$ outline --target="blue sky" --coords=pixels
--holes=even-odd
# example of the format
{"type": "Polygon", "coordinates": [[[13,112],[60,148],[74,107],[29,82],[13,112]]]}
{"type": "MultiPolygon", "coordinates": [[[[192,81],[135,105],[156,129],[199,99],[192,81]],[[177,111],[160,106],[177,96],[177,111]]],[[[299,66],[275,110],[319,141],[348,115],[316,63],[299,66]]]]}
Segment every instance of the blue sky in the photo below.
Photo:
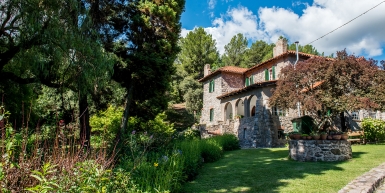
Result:
{"type": "Polygon", "coordinates": [[[379,5],[370,11],[341,28],[319,40],[311,44],[316,47],[318,51],[323,52],[328,55],[335,52],[346,48],[349,53],[379,60],[385,60],[385,4],[384,0],[280,0],[186,0],[185,12],[182,15],[182,35],[183,37],[190,31],[197,27],[203,27],[205,31],[211,34],[216,41],[218,49],[220,53],[224,53],[224,46],[230,41],[232,37],[238,33],[242,33],[252,42],[259,40],[263,40],[274,44],[280,35],[289,39],[290,42],[299,41],[301,45],[305,45],[335,29],[373,7],[379,5]]]}

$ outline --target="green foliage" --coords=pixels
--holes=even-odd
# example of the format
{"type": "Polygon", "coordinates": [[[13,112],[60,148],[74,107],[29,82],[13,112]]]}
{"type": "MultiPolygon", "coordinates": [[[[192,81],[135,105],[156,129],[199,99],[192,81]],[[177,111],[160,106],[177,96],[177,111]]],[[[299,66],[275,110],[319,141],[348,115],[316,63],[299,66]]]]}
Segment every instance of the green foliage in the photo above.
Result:
{"type": "MultiPolygon", "coordinates": [[[[300,52],[316,55],[320,55],[320,54],[317,50],[316,48],[311,45],[307,45],[303,46],[302,45],[298,45],[298,51],[300,52]]],[[[295,43],[293,43],[288,46],[288,50],[291,50],[296,51],[296,47],[295,43]]]]}
{"type": "Polygon", "coordinates": [[[30,188],[26,188],[28,191],[36,193],[43,193],[50,192],[54,190],[58,190],[59,187],[58,182],[56,177],[49,174],[56,172],[55,171],[55,167],[57,166],[52,165],[48,162],[42,166],[41,171],[36,170],[32,171],[31,177],[32,177],[39,181],[39,184],[35,186],[30,188]]]}
{"type": "Polygon", "coordinates": [[[133,179],[139,190],[146,192],[177,192],[181,187],[181,183],[184,179],[182,171],[184,166],[183,163],[184,157],[178,151],[174,151],[168,154],[156,154],[149,157],[146,162],[142,162],[136,169],[133,173],[133,179]]]}
{"type": "Polygon", "coordinates": [[[180,133],[181,138],[184,140],[189,140],[200,139],[200,131],[196,129],[189,128],[185,130],[180,133]]]}
{"type": "Polygon", "coordinates": [[[203,157],[204,162],[214,162],[222,158],[223,154],[223,148],[215,138],[210,138],[202,140],[201,139],[200,145],[201,153],[202,159],[203,157]]]}
{"type": "Polygon", "coordinates": [[[184,39],[183,37],[180,41],[181,51],[178,56],[178,60],[184,68],[187,73],[195,79],[199,79],[203,77],[203,68],[205,64],[214,64],[219,58],[219,54],[216,48],[216,43],[211,34],[207,34],[202,27],[198,27],[188,33],[184,39]]]}
{"type": "Polygon", "coordinates": [[[275,45],[276,44],[269,44],[262,40],[259,40],[251,44],[250,50],[249,48],[247,51],[246,56],[247,57],[246,62],[244,67],[250,67],[267,60],[273,57],[273,49],[275,45]]]}
{"type": "Polygon", "coordinates": [[[244,34],[239,33],[238,34],[233,36],[230,42],[226,45],[225,46],[225,52],[222,56],[222,60],[225,66],[232,66],[247,67],[246,55],[245,54],[247,51],[247,47],[248,43],[247,38],[242,35],[244,34]]]}
{"type": "Polygon", "coordinates": [[[70,172],[68,176],[64,176],[63,184],[60,186],[69,188],[62,191],[69,192],[107,192],[108,186],[111,182],[110,181],[114,179],[110,177],[112,171],[105,168],[101,165],[97,163],[93,160],[85,160],[87,161],[77,163],[75,167],[70,172]]]}
{"type": "Polygon", "coordinates": [[[362,122],[362,127],[365,133],[365,135],[364,136],[367,141],[375,142],[384,141],[385,139],[385,121],[376,119],[369,118],[365,118],[362,122]]]}
{"type": "Polygon", "coordinates": [[[223,149],[225,151],[237,150],[240,149],[239,141],[237,137],[233,134],[227,134],[227,133],[220,136],[213,137],[213,139],[217,141],[223,149]]]}
{"type": "Polygon", "coordinates": [[[105,111],[101,111],[94,115],[90,117],[90,124],[92,128],[91,132],[92,132],[91,144],[97,146],[97,147],[101,146],[103,141],[112,142],[115,138],[118,131],[119,131],[121,119],[123,112],[123,108],[121,107],[117,107],[109,106],[105,111]]]}
{"type": "Polygon", "coordinates": [[[203,106],[203,91],[202,84],[200,83],[196,80],[194,80],[193,76],[188,76],[180,83],[179,87],[182,93],[184,93],[183,98],[186,103],[186,109],[190,112],[200,112],[200,108],[201,110],[203,106]]]}
{"type": "Polygon", "coordinates": [[[135,117],[130,117],[128,121],[128,131],[143,133],[144,133],[148,136],[153,136],[151,137],[155,140],[152,145],[154,148],[161,148],[170,144],[172,137],[175,132],[175,130],[172,123],[167,122],[165,112],[163,112],[159,114],[152,120],[150,120],[146,121],[141,118],[135,117]]]}
{"type": "Polygon", "coordinates": [[[202,161],[200,145],[201,140],[183,140],[179,142],[178,142],[175,149],[180,151],[184,158],[184,162],[183,164],[184,166],[183,171],[184,175],[186,175],[187,180],[193,180],[198,174],[199,169],[202,165],[202,161]]]}

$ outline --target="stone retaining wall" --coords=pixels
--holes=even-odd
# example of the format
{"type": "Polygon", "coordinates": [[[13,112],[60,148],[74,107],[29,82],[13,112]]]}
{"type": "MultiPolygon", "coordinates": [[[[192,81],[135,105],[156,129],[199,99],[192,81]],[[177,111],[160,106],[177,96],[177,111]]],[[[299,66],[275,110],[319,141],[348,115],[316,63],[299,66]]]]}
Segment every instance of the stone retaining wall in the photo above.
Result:
{"type": "Polygon", "coordinates": [[[299,161],[342,161],[347,160],[352,158],[352,151],[350,142],[343,140],[289,140],[289,156],[293,159],[299,161]]]}

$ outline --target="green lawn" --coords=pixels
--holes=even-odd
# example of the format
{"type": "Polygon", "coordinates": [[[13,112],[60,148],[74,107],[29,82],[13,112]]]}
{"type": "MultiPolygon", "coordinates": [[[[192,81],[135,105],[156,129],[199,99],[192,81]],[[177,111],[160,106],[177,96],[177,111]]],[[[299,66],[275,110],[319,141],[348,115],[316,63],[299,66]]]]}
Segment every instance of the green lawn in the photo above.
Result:
{"type": "Polygon", "coordinates": [[[347,184],[356,177],[385,162],[385,145],[352,145],[353,153],[353,159],[343,162],[299,162],[288,159],[288,148],[258,149],[251,149],[226,152],[224,158],[214,163],[208,163],[203,166],[196,180],[186,183],[182,192],[283,192],[336,192],[347,184]]]}

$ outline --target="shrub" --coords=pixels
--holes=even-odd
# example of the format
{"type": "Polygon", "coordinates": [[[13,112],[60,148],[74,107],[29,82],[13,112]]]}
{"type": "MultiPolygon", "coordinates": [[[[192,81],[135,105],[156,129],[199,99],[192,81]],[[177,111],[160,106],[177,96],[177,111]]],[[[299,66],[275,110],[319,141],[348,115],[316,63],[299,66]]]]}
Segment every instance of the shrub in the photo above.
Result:
{"type": "Polygon", "coordinates": [[[180,133],[180,138],[182,139],[191,140],[196,139],[200,139],[200,131],[195,129],[187,128],[189,129],[187,129],[180,133]]]}
{"type": "Polygon", "coordinates": [[[91,142],[92,146],[95,146],[100,147],[102,144],[103,146],[102,141],[107,141],[112,142],[115,137],[120,127],[121,117],[122,119],[123,108],[121,107],[116,108],[118,107],[109,106],[105,111],[101,111],[91,117],[90,118],[90,125],[92,129],[92,133],[91,142]]]}
{"type": "Polygon", "coordinates": [[[376,119],[368,118],[367,118],[362,121],[362,128],[364,129],[365,133],[365,135],[364,136],[367,141],[378,142],[376,141],[381,141],[385,140],[385,121],[376,119]]]}
{"type": "Polygon", "coordinates": [[[192,180],[198,175],[198,171],[202,164],[202,159],[200,145],[201,140],[183,140],[185,141],[181,141],[176,144],[176,151],[180,151],[184,158],[183,162],[184,160],[183,166],[184,164],[183,172],[186,177],[188,181],[192,180]]]}
{"type": "Polygon", "coordinates": [[[240,149],[239,141],[237,137],[233,134],[224,134],[220,136],[216,136],[212,138],[214,140],[218,142],[223,149],[224,151],[228,151],[240,149]]]}
{"type": "Polygon", "coordinates": [[[214,162],[220,159],[223,155],[223,151],[221,145],[213,138],[208,138],[210,139],[205,139],[200,142],[201,155],[205,163],[206,162],[214,162]]]}

